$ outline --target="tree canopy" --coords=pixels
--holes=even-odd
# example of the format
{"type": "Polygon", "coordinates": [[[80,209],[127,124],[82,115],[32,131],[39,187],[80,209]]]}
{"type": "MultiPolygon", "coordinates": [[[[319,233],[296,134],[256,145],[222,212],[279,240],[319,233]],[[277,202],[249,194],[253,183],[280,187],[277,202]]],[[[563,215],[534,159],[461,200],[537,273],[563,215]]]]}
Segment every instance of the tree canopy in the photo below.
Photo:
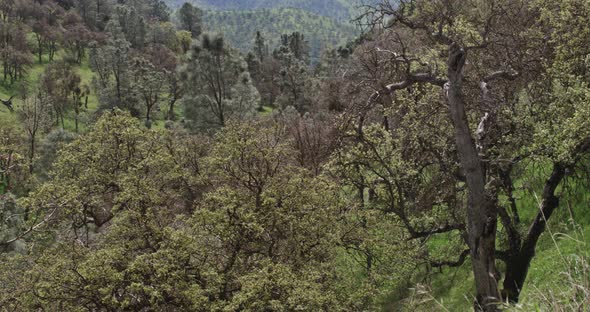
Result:
{"type": "Polygon", "coordinates": [[[375,0],[353,8],[351,1],[213,1],[105,0],[56,1],[17,0],[0,2],[0,104],[0,311],[289,311],[581,311],[590,303],[588,237],[588,166],[590,146],[589,1],[507,0],[375,0]],[[354,15],[360,30],[344,20],[354,15]]]}

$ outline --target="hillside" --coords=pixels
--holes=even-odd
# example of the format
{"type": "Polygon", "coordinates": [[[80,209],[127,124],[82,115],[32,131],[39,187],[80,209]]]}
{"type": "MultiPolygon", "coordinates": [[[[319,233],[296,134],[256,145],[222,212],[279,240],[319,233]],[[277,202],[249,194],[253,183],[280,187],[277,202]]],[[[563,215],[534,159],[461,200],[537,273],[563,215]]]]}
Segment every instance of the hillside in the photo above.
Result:
{"type": "MultiPolygon", "coordinates": [[[[286,8],[296,8],[320,15],[332,18],[341,21],[349,21],[355,9],[362,2],[359,0],[189,0],[195,5],[202,8],[210,10],[254,10],[263,9],[286,8]]],[[[178,7],[183,4],[186,0],[167,0],[168,5],[174,8],[178,7]]]]}
{"type": "Polygon", "coordinates": [[[329,18],[316,15],[299,9],[287,8],[279,9],[265,9],[246,11],[211,11],[207,12],[204,23],[209,31],[223,33],[233,46],[243,51],[249,51],[252,47],[256,32],[261,31],[266,39],[270,42],[271,48],[277,45],[281,34],[289,33],[297,31],[304,34],[310,45],[312,59],[318,59],[323,49],[327,47],[335,47],[355,38],[358,34],[358,30],[354,26],[337,22],[329,18]]]}
{"type": "Polygon", "coordinates": [[[379,6],[364,16],[385,27],[361,33],[348,19],[352,1],[401,3],[395,0],[2,0],[0,100],[0,312],[57,311],[344,311],[353,312],[406,311],[541,312],[590,311],[590,61],[590,1],[483,1],[411,0],[398,7],[379,6]]]}

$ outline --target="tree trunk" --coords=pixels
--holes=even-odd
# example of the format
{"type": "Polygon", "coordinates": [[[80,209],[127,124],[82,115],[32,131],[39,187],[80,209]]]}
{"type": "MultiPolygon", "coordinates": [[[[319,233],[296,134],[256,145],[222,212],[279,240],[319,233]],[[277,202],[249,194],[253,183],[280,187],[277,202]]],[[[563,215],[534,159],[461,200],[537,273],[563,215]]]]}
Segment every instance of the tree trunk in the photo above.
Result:
{"type": "Polygon", "coordinates": [[[34,166],[33,162],[35,157],[35,136],[36,135],[32,134],[30,136],[30,142],[29,167],[29,173],[33,174],[34,166]]]}
{"type": "Polygon", "coordinates": [[[512,253],[507,262],[506,274],[503,285],[503,294],[509,301],[514,303],[518,302],[520,293],[522,289],[527,276],[530,265],[535,255],[536,245],[540,236],[545,230],[547,221],[551,216],[554,211],[559,205],[559,199],[555,194],[556,189],[565,176],[565,169],[563,165],[557,163],[554,164],[552,174],[546,182],[544,188],[542,196],[542,202],[537,215],[531,225],[525,238],[521,248],[516,253],[512,253]]]}
{"type": "Polygon", "coordinates": [[[466,58],[466,51],[457,45],[453,43],[450,47],[448,63],[448,76],[449,80],[446,89],[450,112],[455,131],[455,137],[460,164],[466,179],[468,193],[467,206],[467,221],[468,239],[476,288],[476,295],[475,310],[480,311],[497,311],[497,303],[501,302],[495,265],[495,246],[497,211],[486,195],[484,174],[475,143],[470,130],[465,110],[465,105],[462,94],[463,69],[466,58]]]}
{"type": "Polygon", "coordinates": [[[84,47],[80,45],[82,44],[78,44],[77,43],[76,48],[77,53],[76,51],[77,56],[76,60],[77,64],[81,64],[84,57],[84,47]]]}
{"type": "Polygon", "coordinates": [[[121,105],[121,97],[122,99],[121,92],[121,84],[119,75],[116,71],[115,73],[116,91],[117,93],[118,105],[121,105]]]}
{"type": "MultiPolygon", "coordinates": [[[[78,133],[79,131],[79,109],[77,106],[75,109],[75,132],[78,133]]],[[[76,105],[78,105],[77,103],[76,105]]]]}
{"type": "Polygon", "coordinates": [[[174,121],[175,119],[174,107],[175,105],[176,100],[175,98],[170,101],[169,106],[168,117],[167,115],[168,120],[174,121]]]}
{"type": "Polygon", "coordinates": [[[38,44],[38,60],[39,64],[42,64],[42,55],[43,51],[42,46],[42,41],[38,36],[37,40],[38,44]]]}
{"type": "Polygon", "coordinates": [[[52,61],[53,63],[54,57],[56,50],[55,42],[51,42],[49,50],[48,60],[51,64],[52,61]]]}
{"type": "Polygon", "coordinates": [[[151,129],[151,107],[148,103],[146,115],[146,122],[145,124],[148,129],[151,129]]]}

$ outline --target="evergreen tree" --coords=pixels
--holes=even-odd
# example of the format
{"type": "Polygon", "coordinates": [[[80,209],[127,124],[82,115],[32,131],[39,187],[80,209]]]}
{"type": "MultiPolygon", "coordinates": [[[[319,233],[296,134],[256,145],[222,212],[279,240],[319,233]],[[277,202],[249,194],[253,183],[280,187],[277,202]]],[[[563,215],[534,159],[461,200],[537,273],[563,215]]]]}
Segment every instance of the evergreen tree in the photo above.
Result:
{"type": "Polygon", "coordinates": [[[170,21],[170,9],[167,5],[165,1],[159,0],[148,0],[149,8],[149,16],[157,19],[162,22],[166,22],[170,21]]]}
{"type": "Polygon", "coordinates": [[[252,82],[245,63],[236,51],[227,46],[222,36],[211,36],[205,33],[199,43],[192,46],[186,63],[181,69],[181,79],[186,93],[183,99],[185,110],[185,116],[190,120],[192,127],[206,129],[213,127],[223,127],[231,117],[241,119],[253,114],[259,103],[257,90],[252,86],[252,82]]]}
{"type": "Polygon", "coordinates": [[[288,35],[283,35],[281,38],[281,45],[288,48],[298,60],[302,61],[306,63],[309,62],[310,50],[309,46],[309,42],[305,40],[305,36],[301,33],[297,32],[294,32],[288,35]]]}
{"type": "Polygon", "coordinates": [[[311,101],[309,92],[311,88],[312,79],[306,62],[308,59],[308,49],[302,34],[297,33],[292,33],[294,34],[281,36],[282,45],[273,52],[273,56],[280,64],[280,70],[277,78],[281,93],[279,100],[279,106],[283,108],[290,106],[295,107],[299,112],[303,112],[307,110],[311,101]]]}
{"type": "Polygon", "coordinates": [[[254,53],[257,59],[260,63],[263,63],[268,56],[269,54],[268,46],[265,39],[259,30],[258,32],[257,30],[254,46],[254,53]]]}
{"type": "Polygon", "coordinates": [[[116,107],[128,110],[135,116],[140,116],[140,108],[136,97],[133,91],[133,86],[130,57],[131,49],[131,44],[126,40],[125,35],[121,29],[118,20],[114,19],[107,26],[110,36],[105,45],[97,47],[93,47],[90,52],[90,65],[92,69],[96,74],[95,85],[100,101],[100,109],[111,109],[116,107]]]}
{"type": "Polygon", "coordinates": [[[133,63],[134,88],[139,97],[139,101],[143,103],[143,107],[145,112],[145,124],[147,128],[151,128],[152,125],[153,113],[158,110],[161,99],[161,97],[165,87],[166,81],[164,74],[156,69],[150,62],[142,58],[137,58],[133,63]]]}
{"type": "Polygon", "coordinates": [[[178,10],[178,15],[182,29],[190,32],[193,38],[197,38],[201,34],[202,30],[202,20],[203,12],[198,8],[187,2],[178,10]]]}
{"type": "Polygon", "coordinates": [[[147,34],[147,24],[145,18],[137,8],[133,6],[127,6],[121,5],[116,7],[115,11],[112,18],[119,22],[118,24],[127,41],[130,42],[132,47],[138,49],[143,48],[145,45],[147,34]]]}

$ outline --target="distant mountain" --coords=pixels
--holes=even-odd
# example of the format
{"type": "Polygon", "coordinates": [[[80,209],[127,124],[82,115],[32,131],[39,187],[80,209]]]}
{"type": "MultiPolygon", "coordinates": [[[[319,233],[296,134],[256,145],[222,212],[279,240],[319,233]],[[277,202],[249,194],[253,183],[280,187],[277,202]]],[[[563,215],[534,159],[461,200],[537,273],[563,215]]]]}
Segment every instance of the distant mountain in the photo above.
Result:
{"type": "MultiPolygon", "coordinates": [[[[352,17],[356,15],[356,9],[359,4],[368,2],[365,0],[164,0],[172,7],[178,7],[188,1],[201,8],[211,10],[254,10],[263,9],[286,8],[296,8],[320,15],[333,18],[339,21],[349,21],[352,17]]],[[[376,0],[368,0],[373,2],[376,0]]]]}
{"type": "Polygon", "coordinates": [[[286,8],[278,9],[264,9],[245,11],[207,11],[205,15],[205,28],[209,31],[223,33],[233,46],[245,52],[252,49],[256,31],[260,31],[267,40],[271,49],[279,44],[280,35],[297,31],[304,34],[310,45],[312,59],[318,59],[323,49],[329,47],[336,47],[356,38],[360,32],[351,24],[338,22],[333,19],[308,12],[300,9],[286,8]]]}

